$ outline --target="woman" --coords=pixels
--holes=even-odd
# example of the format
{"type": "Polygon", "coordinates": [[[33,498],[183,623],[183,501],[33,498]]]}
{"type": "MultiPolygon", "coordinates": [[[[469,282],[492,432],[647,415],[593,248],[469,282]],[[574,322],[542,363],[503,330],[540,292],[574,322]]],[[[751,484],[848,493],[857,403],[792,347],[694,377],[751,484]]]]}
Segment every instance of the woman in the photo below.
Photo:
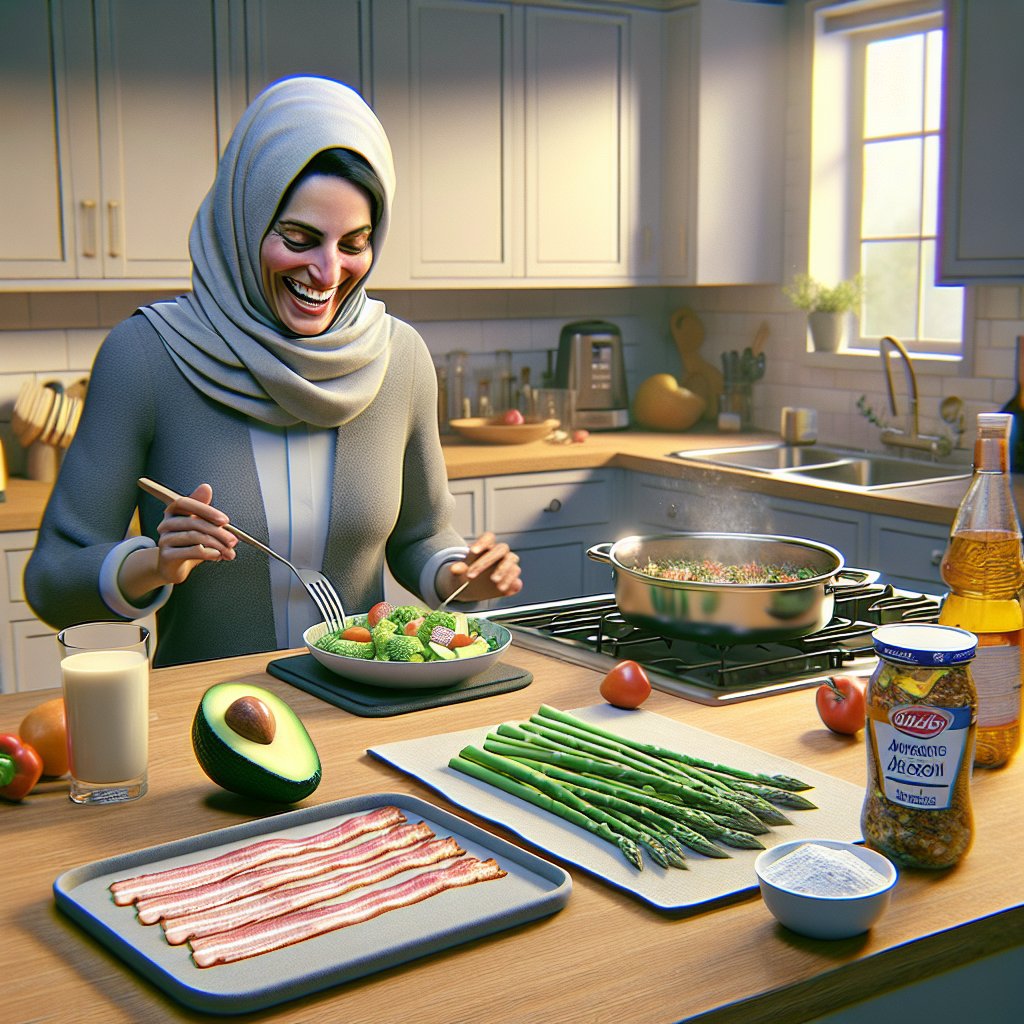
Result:
{"type": "Polygon", "coordinates": [[[336,586],[347,611],[363,611],[382,598],[385,561],[398,582],[433,606],[468,578],[464,601],[512,595],[522,588],[517,555],[486,533],[468,548],[450,524],[453,509],[436,425],[436,386],[431,358],[419,334],[365,295],[364,282],[385,241],[394,186],[392,158],[385,133],[370,109],[351,89],[322,78],[292,78],[276,83],[258,96],[236,127],[189,237],[194,289],[180,298],[141,309],[109,333],[97,356],[81,421],[56,483],[24,581],[34,612],[56,629],[80,620],[158,616],[157,666],[300,646],[303,629],[320,619],[306,592],[286,569],[225,531],[229,509],[240,525],[302,567],[320,567],[336,586]],[[186,496],[166,507],[136,489],[138,477],[148,476],[186,496]],[[142,536],[124,539],[137,504],[142,536]]]}

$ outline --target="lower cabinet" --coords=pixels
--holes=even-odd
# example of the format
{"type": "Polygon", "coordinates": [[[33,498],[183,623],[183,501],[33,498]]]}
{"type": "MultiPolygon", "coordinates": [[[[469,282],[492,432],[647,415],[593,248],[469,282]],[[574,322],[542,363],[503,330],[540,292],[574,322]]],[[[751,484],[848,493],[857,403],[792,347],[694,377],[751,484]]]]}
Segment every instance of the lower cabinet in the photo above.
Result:
{"type": "Polygon", "coordinates": [[[949,527],[938,524],[922,523],[888,516],[872,515],[870,525],[869,564],[883,572],[885,580],[898,587],[930,593],[943,593],[947,589],[941,577],[941,561],[948,541],[949,527]]]}

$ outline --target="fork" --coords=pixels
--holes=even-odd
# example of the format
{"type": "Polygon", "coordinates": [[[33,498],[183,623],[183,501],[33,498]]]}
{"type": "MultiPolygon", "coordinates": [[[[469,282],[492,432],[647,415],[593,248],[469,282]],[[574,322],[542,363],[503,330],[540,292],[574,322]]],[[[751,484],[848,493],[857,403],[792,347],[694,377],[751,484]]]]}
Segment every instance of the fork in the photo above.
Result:
{"type": "MultiPolygon", "coordinates": [[[[253,546],[287,566],[303,585],[321,614],[331,633],[345,629],[346,618],[341,600],[333,586],[323,573],[316,570],[299,568],[274,550],[232,523],[227,523],[224,528],[241,540],[253,546]]],[[[138,486],[147,493],[168,504],[182,496],[170,488],[144,477],[138,479],[138,486]]]]}

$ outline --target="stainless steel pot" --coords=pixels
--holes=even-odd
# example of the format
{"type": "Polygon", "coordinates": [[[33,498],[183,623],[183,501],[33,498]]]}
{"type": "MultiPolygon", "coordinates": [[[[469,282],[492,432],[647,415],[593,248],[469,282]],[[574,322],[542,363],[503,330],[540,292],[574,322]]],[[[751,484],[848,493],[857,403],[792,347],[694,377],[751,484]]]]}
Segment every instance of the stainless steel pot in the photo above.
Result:
{"type": "Polygon", "coordinates": [[[839,579],[846,565],[839,551],[822,543],[790,537],[748,534],[702,533],[674,533],[631,537],[592,546],[587,553],[591,559],[613,565],[615,576],[615,595],[619,610],[627,621],[670,637],[719,645],[772,642],[810,634],[826,626],[833,616],[836,590],[877,579],[877,574],[861,574],[845,585],[839,579]],[[707,558],[735,566],[753,561],[764,565],[786,564],[813,570],[814,576],[795,582],[757,584],[705,583],[656,578],[638,570],[650,561],[699,560],[707,558]]]}

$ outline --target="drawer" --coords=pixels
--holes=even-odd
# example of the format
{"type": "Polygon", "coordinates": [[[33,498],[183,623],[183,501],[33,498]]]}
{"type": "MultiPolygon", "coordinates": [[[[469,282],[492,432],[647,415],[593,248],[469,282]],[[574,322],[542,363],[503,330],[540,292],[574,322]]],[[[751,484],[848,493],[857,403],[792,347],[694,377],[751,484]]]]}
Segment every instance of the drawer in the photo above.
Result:
{"type": "Polygon", "coordinates": [[[25,604],[23,585],[23,577],[25,568],[34,548],[35,534],[31,533],[27,537],[24,546],[17,546],[5,547],[0,552],[4,562],[3,573],[6,578],[6,600],[12,604],[25,604]]]}
{"type": "Polygon", "coordinates": [[[872,566],[882,572],[884,578],[895,585],[911,587],[919,585],[930,586],[932,593],[946,590],[940,574],[941,561],[947,544],[948,530],[939,526],[886,517],[872,518],[872,530],[870,560],[872,566]]]}
{"type": "Polygon", "coordinates": [[[10,663],[14,678],[7,678],[6,671],[3,681],[3,692],[25,691],[61,687],[59,648],[52,629],[37,619],[10,622],[9,627],[13,657],[10,663]]]}
{"type": "Polygon", "coordinates": [[[521,477],[499,477],[485,480],[488,529],[497,534],[520,533],[535,531],[595,526],[608,523],[611,515],[613,495],[609,476],[605,474],[528,474],[521,477]]]}

